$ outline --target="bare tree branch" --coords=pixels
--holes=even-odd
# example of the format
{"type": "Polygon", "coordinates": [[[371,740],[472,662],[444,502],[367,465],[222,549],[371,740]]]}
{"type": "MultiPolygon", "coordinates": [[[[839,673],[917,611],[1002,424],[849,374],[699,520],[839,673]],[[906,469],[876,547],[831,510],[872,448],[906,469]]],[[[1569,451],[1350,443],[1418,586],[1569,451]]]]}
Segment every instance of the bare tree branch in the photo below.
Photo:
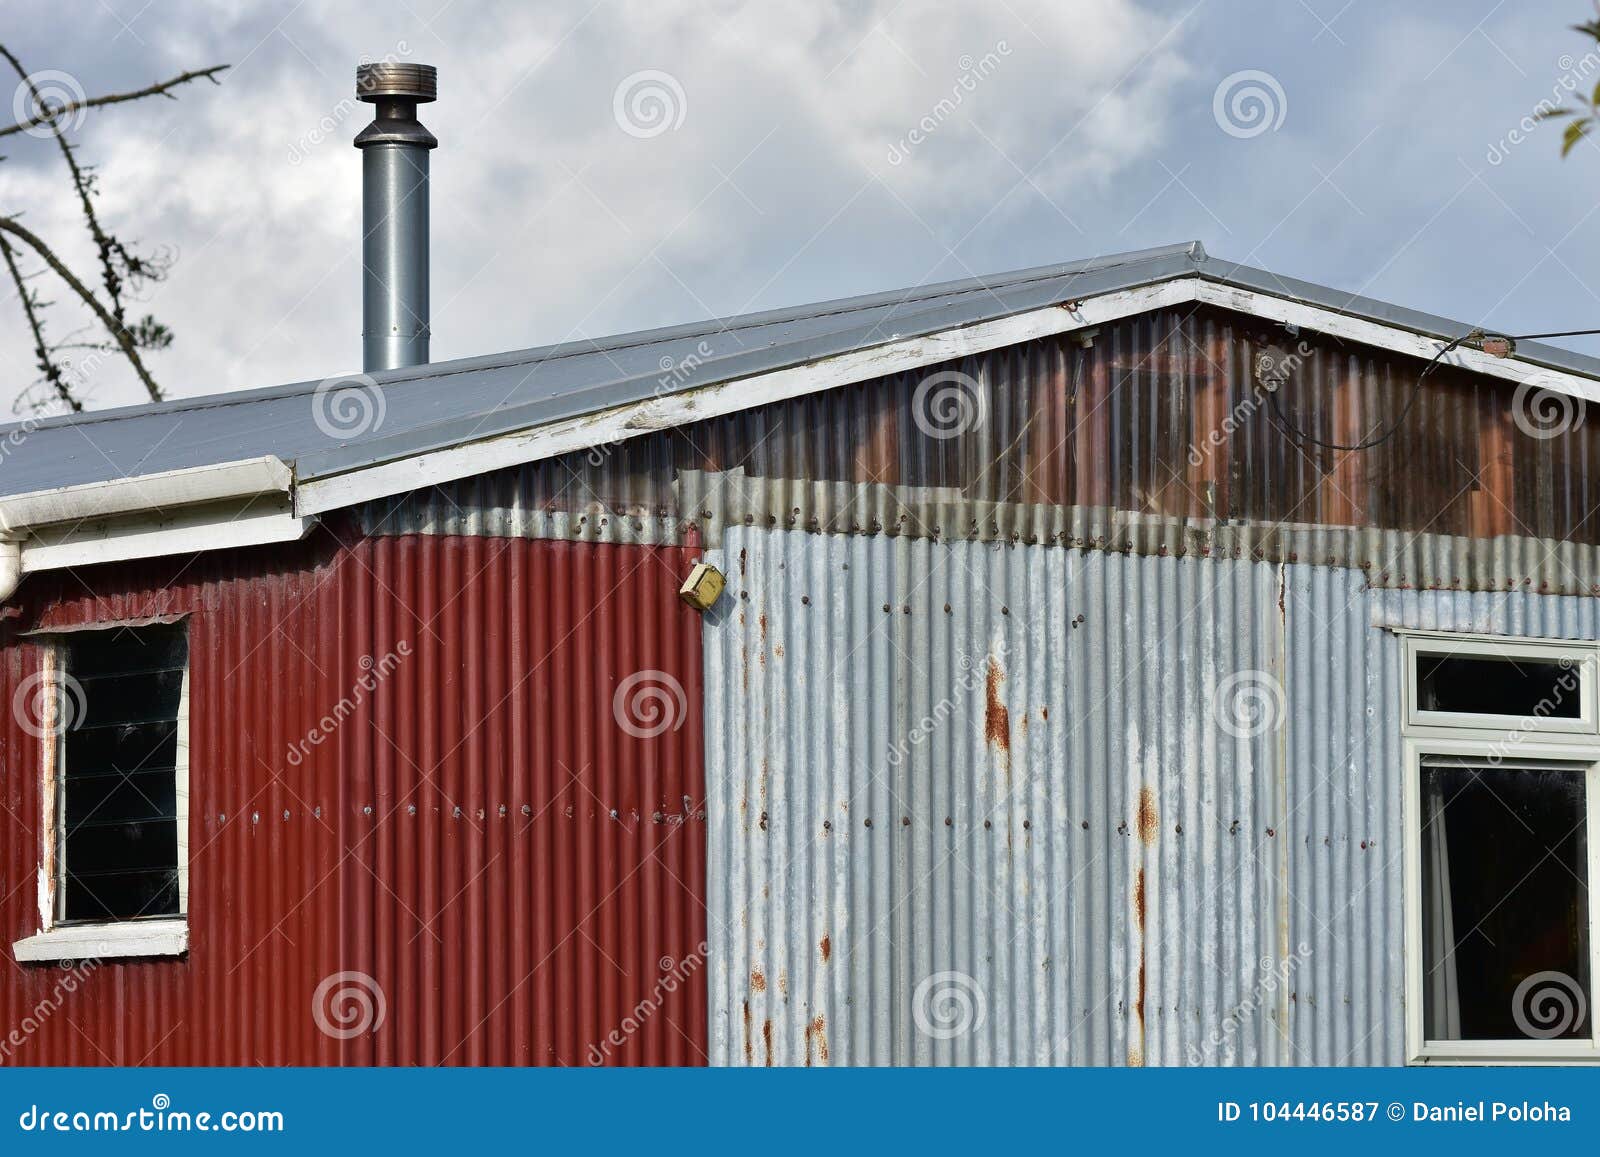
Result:
{"type": "Polygon", "coordinates": [[[52,356],[52,349],[44,335],[43,321],[38,313],[31,289],[27,286],[16,262],[16,256],[12,246],[4,237],[0,237],[0,254],[17,289],[28,325],[34,338],[36,355],[41,373],[63,402],[73,411],[82,411],[82,403],[72,394],[61,369],[52,356]]]}
{"type": "Polygon", "coordinates": [[[133,91],[90,98],[83,101],[69,101],[48,109],[42,109],[23,121],[0,129],[0,137],[14,134],[67,115],[77,110],[133,101],[159,95],[174,99],[170,90],[203,78],[218,84],[217,75],[228,69],[230,65],[221,65],[185,72],[169,80],[133,91]]]}
{"type": "Polygon", "coordinates": [[[151,398],[158,401],[163,399],[164,395],[145,367],[137,347],[125,326],[120,325],[99,300],[37,235],[10,217],[0,217],[0,231],[9,232],[31,247],[47,264],[99,318],[136,372],[151,398]]]}
{"type": "MultiPolygon", "coordinates": [[[[63,132],[58,114],[47,123],[68,167],[79,202],[102,267],[102,279],[110,300],[110,311],[119,325],[125,327],[126,318],[121,296],[122,279],[115,266],[119,257],[126,266],[131,256],[103,230],[94,209],[88,180],[63,132]]],[[[11,65],[32,97],[34,106],[44,108],[43,99],[32,79],[16,56],[1,43],[0,53],[11,65]]]]}

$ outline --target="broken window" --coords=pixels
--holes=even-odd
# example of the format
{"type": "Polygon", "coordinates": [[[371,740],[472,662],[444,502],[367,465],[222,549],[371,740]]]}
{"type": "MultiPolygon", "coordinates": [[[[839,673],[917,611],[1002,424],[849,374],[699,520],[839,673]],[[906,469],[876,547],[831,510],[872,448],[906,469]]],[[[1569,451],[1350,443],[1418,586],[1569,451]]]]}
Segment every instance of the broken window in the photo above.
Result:
{"type": "Polygon", "coordinates": [[[184,911],[186,884],[187,719],[186,715],[187,639],[181,624],[87,630],[61,637],[59,644],[61,732],[57,799],[58,831],[59,918],[63,923],[114,921],[176,916],[184,911]]]}

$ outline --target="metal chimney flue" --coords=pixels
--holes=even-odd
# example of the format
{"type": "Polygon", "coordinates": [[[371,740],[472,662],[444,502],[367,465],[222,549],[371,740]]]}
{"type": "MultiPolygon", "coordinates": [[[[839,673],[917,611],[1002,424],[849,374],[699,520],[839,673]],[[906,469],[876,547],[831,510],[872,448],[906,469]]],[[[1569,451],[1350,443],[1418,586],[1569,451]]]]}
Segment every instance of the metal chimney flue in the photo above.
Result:
{"type": "Polygon", "coordinates": [[[363,366],[369,372],[423,364],[429,360],[429,153],[439,142],[417,119],[417,105],[436,100],[436,70],[426,65],[381,62],[358,66],[356,88],[359,99],[375,105],[375,118],[353,142],[363,155],[363,366]]]}

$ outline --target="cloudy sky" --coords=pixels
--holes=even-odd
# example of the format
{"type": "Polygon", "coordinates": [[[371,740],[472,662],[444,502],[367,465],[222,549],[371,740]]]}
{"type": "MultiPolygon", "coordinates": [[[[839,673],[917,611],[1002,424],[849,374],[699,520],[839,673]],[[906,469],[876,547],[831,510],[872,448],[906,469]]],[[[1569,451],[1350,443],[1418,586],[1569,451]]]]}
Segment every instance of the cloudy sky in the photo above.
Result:
{"type": "MultiPolygon", "coordinates": [[[[357,61],[388,57],[438,66],[441,98],[423,117],[443,143],[433,158],[433,357],[442,360],[1200,238],[1214,255],[1512,332],[1600,326],[1600,146],[1585,145],[1563,163],[1555,125],[1513,141],[1539,101],[1600,81],[1600,55],[1566,26],[1592,15],[1585,0],[1176,0],[809,0],[805,4],[588,0],[399,0],[381,5],[64,0],[9,10],[3,39],[30,70],[66,73],[91,95],[145,84],[190,67],[231,63],[222,86],[94,113],[75,135],[99,170],[108,225],[175,255],[169,279],[144,297],[177,340],[151,367],[171,395],[194,395],[321,377],[359,367],[359,157],[349,142],[369,116],[349,98],[357,61]]],[[[90,255],[51,141],[11,136],[0,169],[0,204],[81,262],[90,255]]],[[[34,376],[15,296],[0,294],[0,364],[9,398],[34,376]]],[[[112,363],[87,382],[95,407],[139,399],[130,374],[112,363]]]]}

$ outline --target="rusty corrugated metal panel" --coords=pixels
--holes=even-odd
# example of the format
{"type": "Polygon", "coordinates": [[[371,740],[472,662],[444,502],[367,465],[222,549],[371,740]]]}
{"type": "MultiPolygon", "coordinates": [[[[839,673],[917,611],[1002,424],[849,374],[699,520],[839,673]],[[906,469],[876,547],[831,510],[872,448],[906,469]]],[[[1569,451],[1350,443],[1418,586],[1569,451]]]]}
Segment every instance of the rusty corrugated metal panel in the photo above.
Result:
{"type": "MultiPolygon", "coordinates": [[[[15,628],[49,628],[186,613],[191,654],[190,953],[184,960],[100,963],[45,1017],[33,1013],[66,975],[58,967],[4,965],[0,1013],[7,1025],[38,1024],[3,1060],[23,1064],[704,1063],[705,1024],[699,617],[674,600],[688,551],[426,536],[210,555],[28,580],[15,628]],[[618,686],[642,671],[667,688],[668,725],[622,727],[613,705],[618,686]],[[383,993],[383,1023],[343,1040],[320,1028],[312,1003],[324,985],[324,1024],[340,1030],[360,987],[383,993]]],[[[7,710],[0,717],[0,753],[5,765],[4,924],[9,942],[36,931],[40,745],[7,710]]],[[[39,644],[13,634],[0,657],[4,703],[39,665],[39,644]]]]}
{"type": "Polygon", "coordinates": [[[1441,365],[1426,378],[1414,407],[1406,409],[1423,364],[1418,360],[1280,328],[1241,315],[1199,307],[1149,314],[1103,328],[1085,349],[1069,334],[759,408],[369,505],[361,516],[372,533],[443,533],[628,542],[679,542],[692,525],[711,547],[734,525],[967,540],[1045,543],[1158,555],[1208,555],[1357,567],[1369,571],[1374,585],[1596,593],[1600,519],[1585,500],[1600,453],[1600,422],[1577,420],[1551,438],[1535,436],[1541,422],[1511,384],[1441,365]],[[919,385],[938,373],[959,374],[973,386],[975,418],[952,433],[919,385]],[[1322,439],[1349,443],[1389,428],[1404,415],[1395,436],[1369,451],[1346,454],[1295,441],[1282,422],[1322,439]],[[1261,382],[1263,355],[1279,366],[1281,420],[1261,382]],[[1553,548],[1580,564],[1575,571],[1552,562],[1553,548]]]}
{"type": "Polygon", "coordinates": [[[1276,732],[1234,741],[1211,718],[1213,690],[1234,670],[1283,671],[1278,568],[1243,562],[1131,558],[1036,548],[734,530],[722,549],[737,600],[706,625],[713,1060],[726,1064],[1068,1064],[1283,1063],[1290,987],[1257,988],[1293,958],[1280,865],[1288,797],[1276,732]]]}

